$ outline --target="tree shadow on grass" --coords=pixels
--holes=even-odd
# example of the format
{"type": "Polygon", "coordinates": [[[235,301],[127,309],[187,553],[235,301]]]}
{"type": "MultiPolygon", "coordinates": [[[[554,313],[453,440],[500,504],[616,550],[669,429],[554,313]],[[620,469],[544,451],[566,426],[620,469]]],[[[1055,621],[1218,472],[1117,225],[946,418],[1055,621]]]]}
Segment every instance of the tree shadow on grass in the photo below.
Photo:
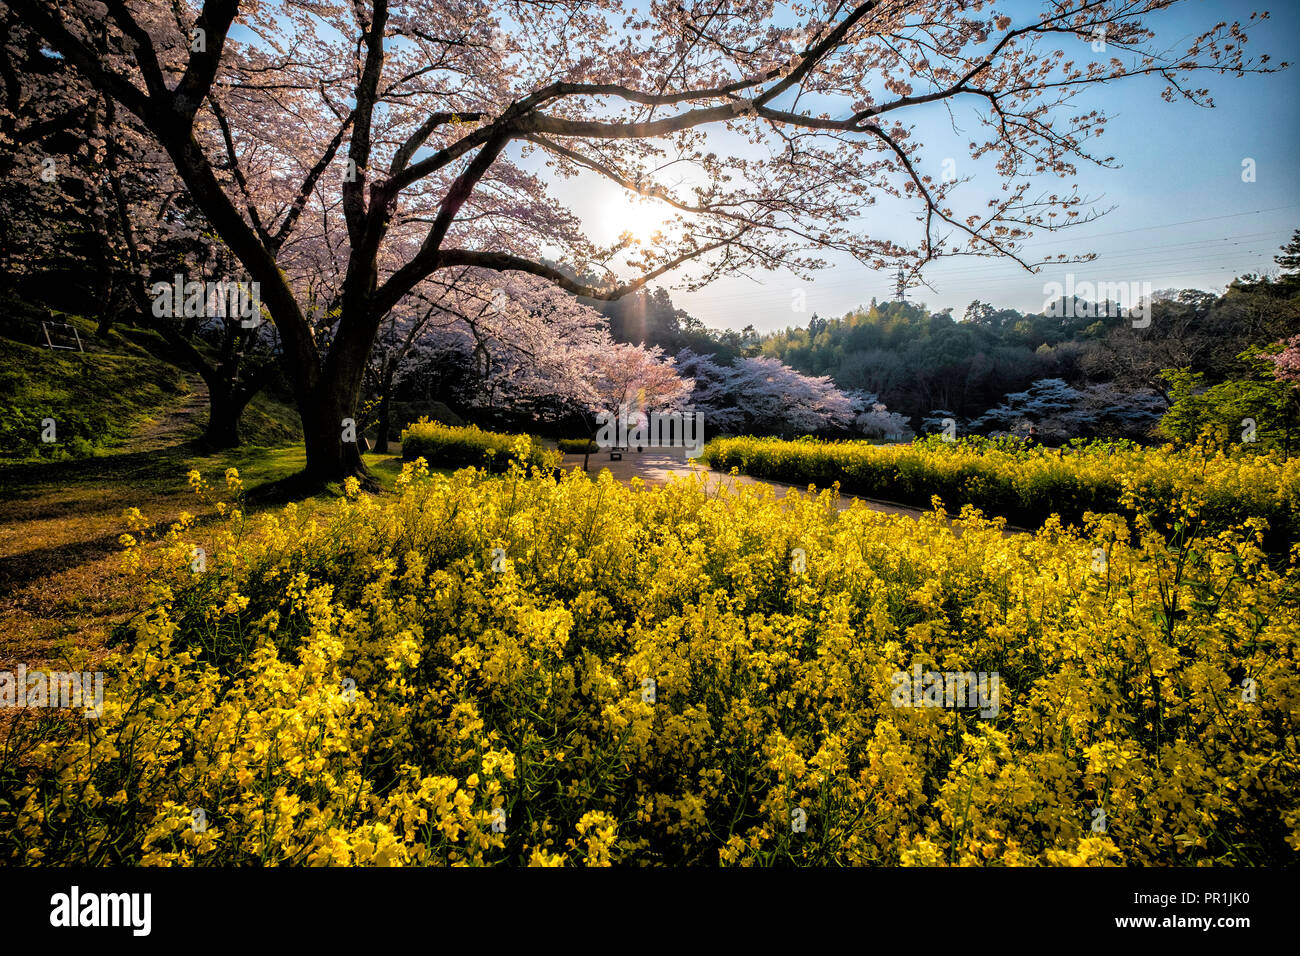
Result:
{"type": "MultiPolygon", "coordinates": [[[[175,501],[161,503],[159,499],[183,494],[188,488],[184,475],[196,456],[212,456],[200,443],[186,441],[162,448],[87,459],[13,464],[0,467],[0,487],[5,491],[0,503],[0,525],[120,514],[129,506],[173,508],[175,501]],[[68,496],[58,495],[59,490],[73,492],[68,496]]],[[[115,530],[72,541],[0,556],[0,595],[8,595],[31,584],[121,551],[119,536],[129,530],[124,522],[115,530]]],[[[248,485],[243,499],[247,510],[262,510],[311,499],[331,502],[343,494],[340,484],[324,485],[300,472],[248,485]]],[[[378,479],[370,490],[385,495],[384,482],[390,485],[403,466],[400,458],[368,461],[368,467],[378,479]]],[[[266,467],[265,449],[245,449],[249,464],[266,467]]],[[[193,526],[197,528],[222,519],[217,514],[200,514],[193,526]]],[[[165,522],[159,522],[154,531],[165,531],[165,522]]]]}
{"type": "MultiPolygon", "coordinates": [[[[0,556],[0,598],[6,597],[37,580],[52,578],[64,572],[102,559],[124,550],[119,538],[124,533],[131,533],[124,521],[120,528],[94,537],[29,550],[21,553],[0,556]]],[[[201,529],[225,520],[222,516],[213,513],[197,516],[190,525],[190,529],[201,529]]],[[[135,532],[136,537],[155,535],[161,537],[171,525],[169,520],[159,520],[142,532],[135,532]]]]}
{"type": "Polygon", "coordinates": [[[188,441],[161,448],[83,458],[51,461],[31,461],[0,465],[0,484],[11,497],[36,497],[47,492],[51,486],[69,486],[100,481],[135,481],[157,487],[160,476],[173,475],[183,462],[197,455],[209,454],[198,441],[188,441]]]}
{"type": "MultiPolygon", "coordinates": [[[[302,472],[261,483],[246,490],[245,501],[249,506],[262,507],[273,507],[309,499],[332,501],[344,494],[341,482],[323,482],[302,472]]],[[[365,463],[371,478],[362,482],[361,487],[366,494],[389,495],[392,483],[400,473],[403,463],[400,458],[387,458],[365,463]]]]}
{"type": "Polygon", "coordinates": [[[31,550],[17,554],[0,557],[0,596],[11,595],[32,582],[53,577],[72,568],[96,561],[122,550],[119,540],[121,532],[110,532],[88,540],[83,540],[31,550]]]}
{"type": "Polygon", "coordinates": [[[285,477],[264,482],[249,488],[245,491],[244,500],[247,505],[262,508],[269,508],[314,498],[324,499],[338,496],[342,489],[337,485],[326,484],[302,471],[285,477]]]}

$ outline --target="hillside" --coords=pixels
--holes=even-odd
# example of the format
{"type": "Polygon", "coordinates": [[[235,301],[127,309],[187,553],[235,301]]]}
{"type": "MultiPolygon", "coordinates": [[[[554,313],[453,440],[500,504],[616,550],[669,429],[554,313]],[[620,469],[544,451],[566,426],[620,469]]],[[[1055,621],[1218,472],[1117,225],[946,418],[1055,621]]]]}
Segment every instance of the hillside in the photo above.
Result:
{"type": "MultiPolygon", "coordinates": [[[[55,320],[75,326],[85,352],[36,345],[45,339],[38,315],[21,312],[0,323],[0,461],[84,459],[111,450],[124,450],[124,444],[150,434],[148,426],[170,415],[180,416],[167,433],[184,442],[201,437],[207,416],[207,393],[202,379],[163,359],[169,349],[154,333],[132,329],[95,337],[95,323],[82,317],[55,313],[55,320]],[[53,441],[42,440],[51,433],[48,421],[53,420],[53,441]]],[[[266,391],[253,399],[242,420],[244,442],[257,446],[274,446],[297,439],[301,433],[296,413],[275,394],[266,391]]],[[[62,340],[74,341],[69,332],[62,340]]]]}

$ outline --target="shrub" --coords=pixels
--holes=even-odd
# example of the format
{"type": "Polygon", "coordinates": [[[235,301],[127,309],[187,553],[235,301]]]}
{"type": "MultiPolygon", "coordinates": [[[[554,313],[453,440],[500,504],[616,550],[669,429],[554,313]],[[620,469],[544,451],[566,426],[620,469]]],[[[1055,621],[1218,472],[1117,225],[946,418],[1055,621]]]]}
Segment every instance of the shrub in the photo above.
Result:
{"type": "Polygon", "coordinates": [[[474,426],[449,426],[422,418],[401,432],[403,458],[409,462],[422,457],[432,466],[454,468],[470,467],[483,468],[491,472],[503,472],[508,468],[510,461],[523,455],[524,465],[548,470],[558,465],[558,456],[529,435],[491,433],[474,426]]]}
{"type": "Polygon", "coordinates": [[[579,454],[594,453],[599,449],[594,440],[588,439],[559,439],[557,444],[561,451],[568,454],[579,454]]]}
{"type": "Polygon", "coordinates": [[[1089,512],[1147,516],[1164,531],[1171,531],[1182,506],[1195,501],[1198,516],[1216,530],[1257,517],[1267,521],[1266,548],[1283,553],[1300,537],[1300,459],[1285,460],[1276,452],[1260,455],[1199,449],[1145,448],[1130,442],[1076,442],[1059,449],[1029,446],[1014,439],[963,438],[951,443],[933,435],[906,445],[879,446],[866,442],[789,442],[766,438],[713,439],[701,454],[712,468],[796,484],[828,487],[838,482],[843,491],[927,506],[934,495],[954,509],[968,504],[1022,525],[1039,525],[1053,514],[1077,526],[1089,512]]]}

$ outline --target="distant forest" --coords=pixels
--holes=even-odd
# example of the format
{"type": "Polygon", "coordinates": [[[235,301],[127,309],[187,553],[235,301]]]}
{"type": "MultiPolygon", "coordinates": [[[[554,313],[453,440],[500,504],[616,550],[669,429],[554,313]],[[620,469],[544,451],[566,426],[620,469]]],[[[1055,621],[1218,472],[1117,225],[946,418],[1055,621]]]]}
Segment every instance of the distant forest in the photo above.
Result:
{"type": "Polygon", "coordinates": [[[1010,406],[1065,393],[1094,395],[1097,415],[1123,418],[1132,403],[1146,430],[1176,399],[1164,369],[1187,369],[1200,375],[1203,387],[1259,375],[1258,366],[1242,356],[1248,349],[1293,336],[1300,330],[1300,242],[1293,240],[1278,258],[1281,276],[1248,275],[1235,280],[1221,296],[1198,290],[1165,290],[1155,293],[1149,324],[1139,329],[1118,307],[1075,300],[1074,307],[1053,310],[1063,315],[1024,313],[976,300],[959,316],[906,301],[872,302],[837,319],[812,315],[809,325],[759,337],[750,325],[740,330],[713,331],[676,306],[662,288],[612,302],[588,302],[610,318],[612,334],[617,340],[662,347],[671,356],[685,347],[698,354],[714,353],[724,365],[742,356],[773,357],[807,375],[831,377],[840,390],[876,396],[889,410],[907,416],[918,431],[928,429],[939,412],[978,429],[988,431],[1010,406]]]}

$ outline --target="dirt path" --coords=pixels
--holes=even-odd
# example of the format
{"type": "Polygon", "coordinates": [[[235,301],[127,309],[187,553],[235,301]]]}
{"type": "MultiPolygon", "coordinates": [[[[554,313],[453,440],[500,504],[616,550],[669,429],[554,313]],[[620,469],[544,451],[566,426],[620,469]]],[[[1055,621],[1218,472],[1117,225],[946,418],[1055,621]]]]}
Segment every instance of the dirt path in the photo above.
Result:
{"type": "Polygon", "coordinates": [[[208,409],[209,393],[207,385],[200,376],[187,374],[185,378],[190,390],[181,402],[162,411],[157,418],[142,423],[128,442],[130,449],[135,452],[152,451],[194,438],[198,438],[201,433],[196,418],[208,409]]]}

